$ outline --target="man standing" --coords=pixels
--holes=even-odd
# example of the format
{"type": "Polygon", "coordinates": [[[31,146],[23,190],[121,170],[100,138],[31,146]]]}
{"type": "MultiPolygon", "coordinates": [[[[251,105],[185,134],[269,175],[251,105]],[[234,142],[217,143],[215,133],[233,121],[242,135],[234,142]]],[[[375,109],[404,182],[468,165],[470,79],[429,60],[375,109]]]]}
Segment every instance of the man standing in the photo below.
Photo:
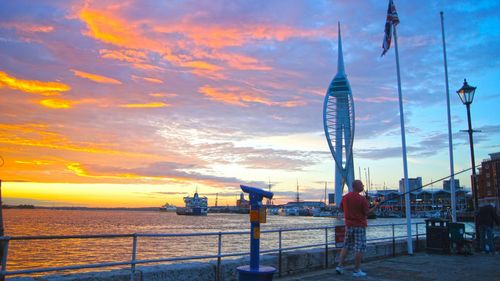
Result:
{"type": "Polygon", "coordinates": [[[479,225],[480,245],[480,250],[489,253],[495,254],[495,247],[493,233],[493,228],[495,223],[499,225],[499,219],[496,214],[496,210],[492,204],[481,204],[477,217],[476,223],[479,225]]]}
{"type": "Polygon", "coordinates": [[[368,275],[359,268],[363,257],[363,254],[366,250],[366,238],[367,216],[375,209],[377,205],[370,208],[369,207],[367,199],[358,193],[364,191],[364,184],[359,180],[354,180],[352,185],[353,191],[345,195],[342,199],[340,206],[343,209],[346,229],[345,236],[344,246],[341,251],[340,258],[336,271],[339,274],[343,274],[344,270],[344,262],[350,250],[354,249],[355,255],[355,262],[353,276],[356,277],[362,277],[368,275]]]}

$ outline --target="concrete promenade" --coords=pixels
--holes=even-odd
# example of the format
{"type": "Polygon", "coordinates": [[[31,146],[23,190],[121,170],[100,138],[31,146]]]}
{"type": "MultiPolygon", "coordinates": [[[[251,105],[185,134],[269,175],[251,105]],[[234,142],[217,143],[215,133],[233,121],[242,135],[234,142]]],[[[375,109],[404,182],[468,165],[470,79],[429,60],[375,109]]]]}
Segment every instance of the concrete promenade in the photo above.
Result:
{"type": "Polygon", "coordinates": [[[421,252],[411,256],[400,256],[369,261],[362,264],[362,270],[368,274],[366,277],[352,277],[352,265],[346,265],[345,270],[343,275],[336,274],[334,267],[329,269],[312,272],[281,278],[273,278],[277,281],[290,281],[357,280],[404,281],[408,280],[429,281],[433,280],[438,281],[472,281],[476,280],[485,281],[491,281],[500,280],[500,255],[490,255],[478,253],[469,256],[453,255],[428,254],[421,252]]]}

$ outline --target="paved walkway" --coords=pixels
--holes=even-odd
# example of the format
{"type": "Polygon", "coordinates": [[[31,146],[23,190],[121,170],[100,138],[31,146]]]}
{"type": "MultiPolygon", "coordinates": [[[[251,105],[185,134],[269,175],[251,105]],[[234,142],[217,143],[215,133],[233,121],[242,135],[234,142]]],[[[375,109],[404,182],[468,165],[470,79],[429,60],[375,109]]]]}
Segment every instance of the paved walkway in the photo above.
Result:
{"type": "Polygon", "coordinates": [[[402,256],[363,263],[361,268],[369,275],[365,277],[352,277],[352,266],[346,265],[344,275],[337,275],[334,268],[282,278],[275,278],[276,281],[296,281],[353,280],[408,281],[412,280],[425,281],[472,281],[476,280],[485,281],[493,281],[500,280],[500,255],[490,255],[477,253],[471,256],[447,255],[419,253],[412,256],[402,256]]]}

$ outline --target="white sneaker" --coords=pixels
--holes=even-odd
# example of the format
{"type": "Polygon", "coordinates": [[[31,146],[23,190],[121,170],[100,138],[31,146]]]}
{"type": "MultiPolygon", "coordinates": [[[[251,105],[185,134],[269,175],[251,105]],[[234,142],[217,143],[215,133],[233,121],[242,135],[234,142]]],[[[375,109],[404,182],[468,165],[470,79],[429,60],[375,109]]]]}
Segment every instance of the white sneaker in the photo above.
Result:
{"type": "Polygon", "coordinates": [[[356,271],[358,272],[353,272],[353,277],[363,277],[368,275],[360,269],[361,270],[356,271]]]}
{"type": "Polygon", "coordinates": [[[342,275],[344,271],[344,267],[342,266],[337,266],[336,269],[336,271],[338,275],[342,275]]]}

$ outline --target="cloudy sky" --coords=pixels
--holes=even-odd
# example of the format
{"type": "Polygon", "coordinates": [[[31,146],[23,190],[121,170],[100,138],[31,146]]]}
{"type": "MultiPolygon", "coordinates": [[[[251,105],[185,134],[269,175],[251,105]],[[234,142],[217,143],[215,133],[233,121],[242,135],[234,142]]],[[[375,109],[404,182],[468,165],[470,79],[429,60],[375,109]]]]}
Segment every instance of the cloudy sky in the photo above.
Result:
{"type": "MultiPolygon", "coordinates": [[[[373,188],[395,187],[403,174],[394,49],[380,58],[387,4],[383,0],[349,1],[155,1],[151,0],[89,1],[1,1],[0,6],[0,153],[5,163],[0,168],[4,200],[8,204],[103,206],[158,206],[166,202],[181,204],[182,197],[195,191],[208,196],[210,205],[214,204],[215,194],[219,194],[219,205],[234,204],[241,183],[262,187],[271,182],[279,203],[293,200],[298,182],[303,200],[323,200],[324,181],[333,188],[334,163],[325,139],[322,122],[322,109],[325,92],[336,71],[337,55],[337,21],[341,22],[346,72],[353,91],[356,113],[354,160],[356,178],[364,179],[369,167],[373,188]]],[[[500,87],[500,3],[496,1],[401,1],[394,1],[401,21],[398,30],[410,177],[422,176],[425,184],[450,174],[442,44],[439,12],[444,11],[446,33],[455,164],[456,172],[471,166],[466,129],[466,112],[456,93],[465,78],[478,89],[472,107],[473,127],[482,131],[475,134],[476,163],[488,158],[488,154],[500,151],[499,91],[500,87]]],[[[470,186],[467,173],[459,177],[462,185],[470,186]]]]}

